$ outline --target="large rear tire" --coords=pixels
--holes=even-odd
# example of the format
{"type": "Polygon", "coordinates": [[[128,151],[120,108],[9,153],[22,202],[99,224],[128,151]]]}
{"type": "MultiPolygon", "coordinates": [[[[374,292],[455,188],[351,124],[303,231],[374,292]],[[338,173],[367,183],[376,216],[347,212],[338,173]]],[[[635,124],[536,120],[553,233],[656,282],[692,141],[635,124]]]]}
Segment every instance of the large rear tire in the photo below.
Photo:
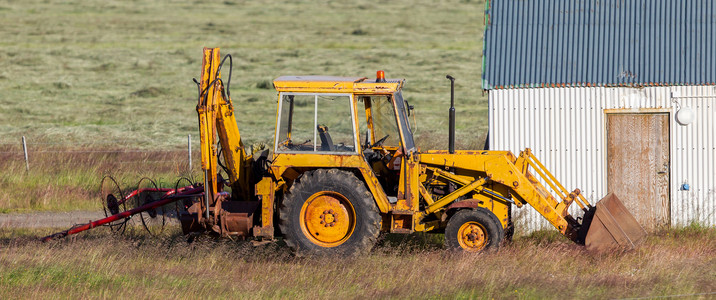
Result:
{"type": "Polygon", "coordinates": [[[381,218],[371,193],[367,189],[362,181],[350,172],[334,169],[320,169],[305,173],[295,181],[289,192],[284,199],[279,212],[280,220],[279,224],[287,245],[292,248],[297,255],[354,255],[368,252],[374,245],[379,234],[381,218]]]}
{"type": "Polygon", "coordinates": [[[498,248],[505,237],[505,233],[497,217],[491,212],[484,208],[479,207],[473,210],[469,209],[461,210],[455,213],[448,221],[445,231],[445,244],[448,249],[469,252],[480,252],[498,248]]]}

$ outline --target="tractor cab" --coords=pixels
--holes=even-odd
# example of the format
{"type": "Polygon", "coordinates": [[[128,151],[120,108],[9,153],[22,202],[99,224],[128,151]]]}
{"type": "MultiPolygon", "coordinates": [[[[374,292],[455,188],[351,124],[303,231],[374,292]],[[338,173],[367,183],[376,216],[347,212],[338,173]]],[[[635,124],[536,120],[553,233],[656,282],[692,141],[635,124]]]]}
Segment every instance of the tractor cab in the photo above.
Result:
{"type": "Polygon", "coordinates": [[[401,90],[403,83],[402,79],[385,79],[380,70],[376,79],[361,77],[295,76],[282,76],[273,81],[278,93],[278,109],[275,142],[273,151],[275,157],[291,156],[295,158],[318,155],[329,157],[335,162],[343,161],[343,156],[358,156],[366,163],[375,175],[391,203],[396,203],[400,189],[398,180],[403,158],[411,156],[417,149],[415,145],[408,117],[409,106],[403,98],[401,90]]]}

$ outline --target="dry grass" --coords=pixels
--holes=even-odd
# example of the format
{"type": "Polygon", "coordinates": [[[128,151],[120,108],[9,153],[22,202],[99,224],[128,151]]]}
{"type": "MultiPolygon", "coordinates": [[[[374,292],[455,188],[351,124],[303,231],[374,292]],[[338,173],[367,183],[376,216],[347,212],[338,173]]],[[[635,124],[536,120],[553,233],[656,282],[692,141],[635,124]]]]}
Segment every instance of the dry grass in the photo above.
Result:
{"type": "MultiPolygon", "coordinates": [[[[180,176],[193,177],[188,170],[187,153],[183,151],[153,151],[121,150],[106,148],[41,148],[31,152],[30,172],[26,172],[22,154],[0,145],[0,187],[0,212],[50,210],[56,211],[79,210],[99,210],[99,185],[104,175],[111,175],[118,180],[122,189],[133,190],[141,177],[148,177],[155,180],[163,187],[173,187],[180,176]]],[[[193,160],[196,169],[200,163],[198,156],[193,160]]]]}
{"type": "MultiPolygon", "coordinates": [[[[0,145],[0,192],[0,213],[15,212],[42,211],[100,210],[98,189],[104,175],[110,175],[118,180],[122,189],[133,190],[141,177],[147,177],[156,180],[161,187],[174,187],[180,177],[190,177],[194,182],[201,179],[199,152],[193,152],[193,170],[188,171],[187,150],[150,150],[118,148],[117,146],[61,147],[54,145],[41,145],[33,147],[29,152],[30,160],[30,172],[26,171],[21,146],[0,145]]],[[[447,135],[425,133],[417,138],[417,142],[421,149],[434,149],[447,142],[447,135]]],[[[458,149],[483,149],[485,134],[468,143],[458,140],[456,144],[458,149]]]]}
{"type": "Polygon", "coordinates": [[[421,235],[387,238],[368,256],[353,258],[298,258],[291,256],[286,248],[275,244],[254,248],[246,243],[223,240],[203,239],[188,245],[177,233],[160,239],[148,239],[142,236],[110,237],[102,229],[66,240],[42,244],[33,239],[51,231],[0,231],[0,298],[10,298],[20,295],[31,298],[99,298],[122,297],[159,298],[392,298],[610,298],[687,295],[691,298],[713,298],[716,285],[716,229],[693,226],[684,229],[665,231],[653,235],[637,251],[592,254],[553,233],[543,233],[518,238],[498,252],[475,255],[454,254],[438,248],[439,237],[421,235]]]}

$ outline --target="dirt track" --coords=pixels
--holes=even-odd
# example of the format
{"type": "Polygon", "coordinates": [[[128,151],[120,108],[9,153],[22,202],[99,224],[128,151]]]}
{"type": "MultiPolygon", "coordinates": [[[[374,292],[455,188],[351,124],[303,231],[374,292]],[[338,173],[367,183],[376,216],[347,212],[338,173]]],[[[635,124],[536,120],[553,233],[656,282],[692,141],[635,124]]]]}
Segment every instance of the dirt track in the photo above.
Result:
{"type": "Polygon", "coordinates": [[[92,220],[96,220],[104,217],[104,213],[99,211],[74,211],[72,212],[45,212],[23,213],[0,214],[0,228],[31,228],[54,227],[69,227],[75,224],[86,223],[92,220]]]}

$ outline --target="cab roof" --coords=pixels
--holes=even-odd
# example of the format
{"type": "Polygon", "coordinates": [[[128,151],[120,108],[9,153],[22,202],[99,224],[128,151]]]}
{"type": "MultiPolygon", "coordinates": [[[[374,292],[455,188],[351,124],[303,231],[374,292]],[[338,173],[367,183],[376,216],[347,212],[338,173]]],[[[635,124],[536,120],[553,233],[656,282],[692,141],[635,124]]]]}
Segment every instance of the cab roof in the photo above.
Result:
{"type": "Polygon", "coordinates": [[[385,82],[376,82],[376,79],[369,79],[366,77],[348,77],[326,76],[281,76],[273,81],[275,89],[280,92],[328,93],[346,93],[363,94],[386,93],[392,93],[400,90],[404,82],[404,79],[386,79],[385,82]]]}

